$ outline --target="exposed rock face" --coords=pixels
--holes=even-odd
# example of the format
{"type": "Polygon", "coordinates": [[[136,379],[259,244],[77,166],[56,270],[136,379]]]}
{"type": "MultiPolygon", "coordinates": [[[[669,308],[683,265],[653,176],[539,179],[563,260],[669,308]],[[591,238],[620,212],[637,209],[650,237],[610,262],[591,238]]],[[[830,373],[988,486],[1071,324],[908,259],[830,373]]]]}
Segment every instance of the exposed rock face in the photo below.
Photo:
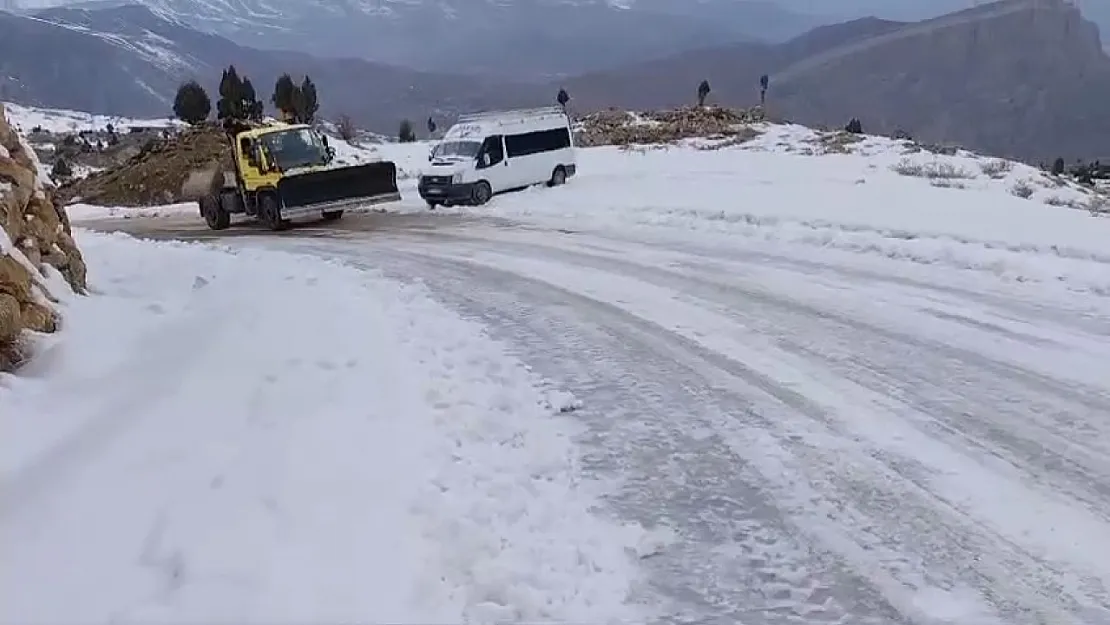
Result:
{"type": "Polygon", "coordinates": [[[56,269],[75,292],[82,293],[86,290],[86,269],[83,258],[72,237],[69,223],[64,211],[54,205],[50,190],[40,178],[39,162],[30,147],[8,124],[4,107],[0,102],[0,371],[12,371],[24,362],[28,354],[22,339],[24,331],[55,332],[60,322],[54,305],[57,294],[51,292],[47,284],[47,266],[56,269]]]}
{"type": "Polygon", "coordinates": [[[718,107],[689,107],[672,110],[653,111],[634,114],[623,111],[611,110],[587,115],[579,120],[575,144],[584,147],[607,145],[653,144],[666,143],[694,137],[745,137],[750,138],[756,134],[749,125],[765,121],[763,110],[759,107],[736,110],[718,107]]]}

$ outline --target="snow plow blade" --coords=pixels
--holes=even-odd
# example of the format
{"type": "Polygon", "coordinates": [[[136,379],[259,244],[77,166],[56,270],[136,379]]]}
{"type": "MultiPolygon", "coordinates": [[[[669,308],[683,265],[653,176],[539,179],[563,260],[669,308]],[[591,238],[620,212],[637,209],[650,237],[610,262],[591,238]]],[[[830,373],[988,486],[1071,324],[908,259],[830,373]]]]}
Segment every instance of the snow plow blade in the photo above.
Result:
{"type": "Polygon", "coordinates": [[[347,204],[368,205],[400,200],[396,177],[396,165],[390,161],[379,161],[360,165],[313,171],[284,177],[279,180],[277,188],[284,207],[288,209],[341,202],[347,204]]]}

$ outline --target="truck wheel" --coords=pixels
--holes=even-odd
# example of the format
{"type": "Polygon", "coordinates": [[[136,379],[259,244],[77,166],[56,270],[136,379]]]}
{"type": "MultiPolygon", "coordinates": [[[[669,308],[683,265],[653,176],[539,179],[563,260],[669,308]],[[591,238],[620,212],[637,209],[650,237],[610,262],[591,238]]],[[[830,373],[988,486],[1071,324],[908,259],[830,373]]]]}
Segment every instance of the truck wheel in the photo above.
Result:
{"type": "Polygon", "coordinates": [[[289,221],[281,218],[280,207],[276,197],[272,194],[267,193],[260,198],[260,203],[259,216],[263,223],[270,229],[274,231],[279,231],[287,229],[289,225],[289,221]]]}
{"type": "Polygon", "coordinates": [[[431,200],[426,200],[427,207],[431,210],[435,210],[439,205],[439,203],[431,200]]]}
{"type": "Polygon", "coordinates": [[[230,215],[221,205],[218,196],[206,195],[199,200],[201,213],[208,227],[212,230],[222,230],[230,227],[230,215]]]}
{"type": "Polygon", "coordinates": [[[489,202],[492,196],[492,191],[490,185],[485,181],[480,181],[473,186],[472,197],[472,201],[475,206],[480,206],[489,202]]]}
{"type": "Polygon", "coordinates": [[[323,220],[329,222],[338,220],[342,218],[344,214],[344,210],[338,210],[336,211],[324,211],[322,214],[323,220]]]}
{"type": "Polygon", "coordinates": [[[560,186],[566,182],[566,170],[561,166],[557,166],[553,172],[551,178],[548,183],[548,187],[560,186]]]}

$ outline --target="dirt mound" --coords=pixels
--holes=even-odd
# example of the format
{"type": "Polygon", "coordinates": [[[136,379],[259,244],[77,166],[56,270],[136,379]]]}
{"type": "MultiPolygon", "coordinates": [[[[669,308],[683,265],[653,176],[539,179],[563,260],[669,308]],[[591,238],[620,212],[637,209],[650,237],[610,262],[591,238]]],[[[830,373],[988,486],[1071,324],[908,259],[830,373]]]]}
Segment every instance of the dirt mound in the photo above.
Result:
{"type": "Polygon", "coordinates": [[[168,204],[186,200],[181,195],[182,185],[192,171],[205,168],[218,160],[228,168],[232,167],[230,147],[223,129],[216,126],[203,126],[188,129],[174,136],[151,139],[134,156],[122,163],[65,185],[59,191],[59,197],[68,204],[75,201],[97,205],[135,207],[168,204]]]}
{"type": "Polygon", "coordinates": [[[754,134],[749,125],[765,121],[764,111],[758,107],[750,109],[732,109],[716,107],[691,107],[682,109],[636,113],[612,110],[590,114],[579,120],[579,129],[576,137],[578,145],[585,147],[607,145],[651,144],[667,143],[689,138],[708,137],[723,138],[754,134]]]}
{"type": "Polygon", "coordinates": [[[8,124],[4,108],[0,102],[0,371],[10,371],[22,364],[28,356],[28,350],[23,342],[25,331],[54,332],[58,327],[58,314],[55,308],[56,294],[51,293],[44,269],[48,265],[59,271],[75,292],[84,292],[86,285],[86,268],[82,256],[73,239],[65,212],[51,200],[52,190],[44,182],[39,172],[40,164],[34,151],[8,124]]]}

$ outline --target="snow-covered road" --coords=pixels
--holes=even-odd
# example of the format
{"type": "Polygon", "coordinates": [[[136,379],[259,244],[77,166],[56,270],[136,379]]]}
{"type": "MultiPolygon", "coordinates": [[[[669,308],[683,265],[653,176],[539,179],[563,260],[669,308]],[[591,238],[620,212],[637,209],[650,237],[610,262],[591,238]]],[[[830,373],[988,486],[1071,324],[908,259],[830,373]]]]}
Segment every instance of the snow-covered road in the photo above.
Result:
{"type": "Polygon", "coordinates": [[[1110,354],[1110,304],[1102,297],[887,261],[844,263],[783,247],[773,254],[685,238],[606,235],[453,220],[444,228],[426,225],[332,238],[314,227],[292,237],[247,236],[237,242],[316,255],[425,284],[440,302],[482,325],[535,371],[584,402],[575,415],[589,427],[581,440],[591,475],[615,486],[607,500],[619,520],[673,529],[673,541],[642,562],[652,582],[635,595],[646,602],[662,599],[667,622],[774,623],[1103,623],[1110,612],[1110,381],[1104,373],[1110,354]]]}
{"type": "Polygon", "coordinates": [[[273,234],[250,226],[210,233],[189,204],[141,210],[70,206],[76,224],[159,239],[203,240],[215,246],[141,243],[125,237],[80,232],[97,296],[65,301],[67,332],[43,350],[24,377],[0,379],[0,535],[4,536],[0,622],[295,622],[707,624],[974,625],[1110,625],[1110,227],[1105,198],[1027,166],[961,153],[945,156],[876,136],[824,154],[825,137],[796,126],[766,126],[759,137],[739,147],[704,144],[584,150],[572,184],[497,197],[485,207],[429,211],[414,193],[414,174],[426,163],[427,145],[382,146],[407,174],[400,206],[273,234]]]}

